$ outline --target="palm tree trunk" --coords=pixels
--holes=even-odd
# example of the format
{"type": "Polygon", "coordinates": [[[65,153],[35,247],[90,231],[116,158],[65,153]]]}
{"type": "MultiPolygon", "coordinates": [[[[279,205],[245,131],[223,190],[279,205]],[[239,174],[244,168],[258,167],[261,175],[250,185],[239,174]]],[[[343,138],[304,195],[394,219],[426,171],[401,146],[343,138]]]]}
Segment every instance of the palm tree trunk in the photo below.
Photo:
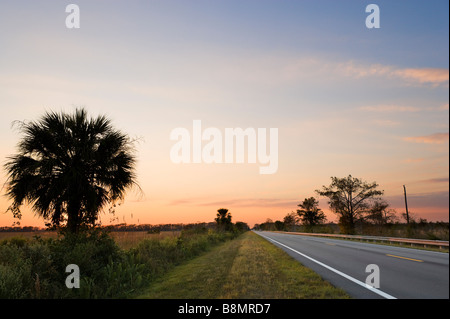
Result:
{"type": "Polygon", "coordinates": [[[67,213],[68,214],[67,227],[68,231],[73,234],[78,233],[80,224],[80,202],[76,200],[72,201],[68,204],[67,213]]]}

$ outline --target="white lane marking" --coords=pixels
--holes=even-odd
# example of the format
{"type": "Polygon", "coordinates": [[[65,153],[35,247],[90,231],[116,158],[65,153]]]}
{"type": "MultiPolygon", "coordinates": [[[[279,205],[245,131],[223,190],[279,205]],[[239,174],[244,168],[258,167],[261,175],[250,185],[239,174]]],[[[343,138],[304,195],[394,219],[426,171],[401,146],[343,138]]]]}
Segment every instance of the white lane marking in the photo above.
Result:
{"type": "Polygon", "coordinates": [[[273,239],[260,234],[259,235],[282,246],[287,248],[300,255],[310,260],[343,277],[369,290],[387,299],[398,299],[380,290],[358,280],[336,269],[321,262],[302,253],[292,248],[273,239]]]}

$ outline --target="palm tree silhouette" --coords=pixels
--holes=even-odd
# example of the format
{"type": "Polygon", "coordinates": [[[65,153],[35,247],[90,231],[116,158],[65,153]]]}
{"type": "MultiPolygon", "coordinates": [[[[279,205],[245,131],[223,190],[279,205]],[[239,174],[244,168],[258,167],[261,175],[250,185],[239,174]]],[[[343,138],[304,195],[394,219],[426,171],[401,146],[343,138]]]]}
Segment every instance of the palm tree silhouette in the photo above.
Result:
{"type": "Polygon", "coordinates": [[[122,200],[127,189],[137,184],[135,178],[135,161],[133,145],[128,136],[113,128],[110,120],[103,116],[88,119],[86,109],[78,109],[72,114],[48,112],[37,122],[21,123],[20,131],[25,135],[18,145],[18,154],[9,157],[5,165],[8,175],[6,184],[7,195],[13,202],[8,209],[16,217],[21,218],[20,205],[31,204],[34,212],[50,222],[54,226],[64,225],[70,233],[77,233],[81,227],[94,225],[100,211],[106,204],[122,200]]]}

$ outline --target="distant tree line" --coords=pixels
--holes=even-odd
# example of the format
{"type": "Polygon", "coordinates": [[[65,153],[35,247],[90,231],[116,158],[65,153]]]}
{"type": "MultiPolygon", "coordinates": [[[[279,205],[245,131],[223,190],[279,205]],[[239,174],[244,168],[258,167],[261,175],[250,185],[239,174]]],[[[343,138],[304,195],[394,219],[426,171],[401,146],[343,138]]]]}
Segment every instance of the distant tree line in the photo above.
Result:
{"type": "MultiPolygon", "coordinates": [[[[217,211],[217,216],[214,222],[210,222],[190,223],[186,224],[182,223],[166,224],[158,224],[154,225],[150,224],[130,224],[122,223],[113,225],[97,226],[97,228],[109,231],[146,231],[150,233],[158,233],[166,231],[179,231],[193,229],[214,229],[226,231],[245,231],[250,229],[247,223],[239,221],[233,223],[231,214],[226,208],[222,208],[217,211]]],[[[31,226],[5,226],[0,228],[0,232],[33,232],[51,230],[56,230],[56,227],[43,228],[31,226]]]]}
{"type": "MultiPolygon", "coordinates": [[[[179,231],[193,229],[213,229],[227,231],[245,231],[250,229],[247,223],[239,221],[233,223],[231,214],[226,208],[222,208],[217,211],[217,216],[214,222],[210,222],[190,223],[186,224],[182,223],[168,224],[158,224],[154,225],[150,224],[128,224],[124,223],[112,225],[101,226],[97,226],[97,228],[109,231],[146,231],[150,233],[158,233],[166,231],[179,231]]],[[[55,227],[43,228],[31,226],[13,226],[11,227],[5,226],[0,228],[0,232],[33,232],[49,230],[55,230],[55,227]]]]}
{"type": "Polygon", "coordinates": [[[208,223],[190,223],[186,224],[182,223],[166,224],[158,224],[154,225],[148,224],[138,224],[140,225],[132,224],[128,224],[124,223],[113,225],[109,225],[102,227],[110,231],[146,231],[150,233],[157,233],[165,231],[178,231],[201,227],[206,228],[211,228],[215,227],[215,223],[212,222],[208,223]]]}
{"type": "MultiPolygon", "coordinates": [[[[379,228],[397,223],[403,218],[406,220],[405,214],[397,214],[381,196],[385,193],[377,188],[379,185],[375,182],[369,183],[358,178],[355,178],[350,175],[343,178],[331,177],[331,184],[315,191],[317,195],[328,198],[328,203],[332,212],[337,215],[338,219],[339,232],[345,234],[355,234],[357,226],[367,225],[379,228]]],[[[254,229],[264,230],[287,231],[296,231],[300,225],[303,231],[313,231],[319,227],[323,231],[325,228],[328,233],[333,230],[336,224],[328,222],[324,213],[319,207],[319,201],[314,197],[309,197],[304,199],[298,206],[297,210],[287,214],[282,220],[273,221],[269,218],[263,223],[254,225],[254,229]],[[329,226],[327,229],[322,226],[329,226]]],[[[409,217],[409,227],[422,226],[428,223],[427,220],[421,218],[417,220],[413,217],[409,217]]]]}
{"type": "Polygon", "coordinates": [[[1,227],[0,228],[0,232],[34,232],[46,230],[43,228],[32,226],[3,226],[1,227]]]}
{"type": "MultiPolygon", "coordinates": [[[[192,229],[196,228],[217,229],[218,227],[217,222],[203,222],[201,223],[190,223],[186,224],[182,223],[168,224],[154,224],[156,225],[148,224],[129,224],[123,223],[119,224],[102,226],[98,226],[99,229],[103,229],[109,231],[117,231],[121,232],[136,231],[146,231],[150,233],[158,233],[166,231],[179,231],[192,229]]],[[[36,232],[41,231],[56,230],[53,228],[44,228],[32,226],[0,226],[0,232],[36,232]]],[[[235,223],[231,223],[229,227],[230,229],[235,228],[239,230],[248,230],[249,226],[243,222],[237,222],[235,223]]]]}

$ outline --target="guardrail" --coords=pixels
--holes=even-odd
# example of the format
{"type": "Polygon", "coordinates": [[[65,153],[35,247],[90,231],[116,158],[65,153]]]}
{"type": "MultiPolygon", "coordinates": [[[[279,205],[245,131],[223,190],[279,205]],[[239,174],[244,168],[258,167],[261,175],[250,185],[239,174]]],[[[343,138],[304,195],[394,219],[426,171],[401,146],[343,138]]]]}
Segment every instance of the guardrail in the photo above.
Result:
{"type": "Polygon", "coordinates": [[[351,235],[335,234],[313,233],[291,232],[281,232],[281,233],[302,235],[311,236],[326,237],[330,237],[348,239],[358,240],[370,242],[383,242],[392,243],[409,244],[412,246],[416,245],[425,247],[430,246],[435,247],[439,247],[439,249],[448,248],[449,246],[449,241],[434,240],[416,239],[405,238],[389,237],[369,236],[351,235]]]}

